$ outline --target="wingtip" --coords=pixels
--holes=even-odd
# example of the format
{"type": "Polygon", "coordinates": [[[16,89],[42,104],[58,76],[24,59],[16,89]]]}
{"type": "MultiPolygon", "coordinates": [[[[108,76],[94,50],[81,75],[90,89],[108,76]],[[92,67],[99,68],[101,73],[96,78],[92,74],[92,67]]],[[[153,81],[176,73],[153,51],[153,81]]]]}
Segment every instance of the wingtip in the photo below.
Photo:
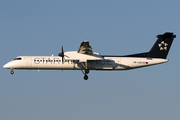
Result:
{"type": "Polygon", "coordinates": [[[82,43],[85,42],[89,42],[87,39],[86,41],[82,41],[82,43]]]}

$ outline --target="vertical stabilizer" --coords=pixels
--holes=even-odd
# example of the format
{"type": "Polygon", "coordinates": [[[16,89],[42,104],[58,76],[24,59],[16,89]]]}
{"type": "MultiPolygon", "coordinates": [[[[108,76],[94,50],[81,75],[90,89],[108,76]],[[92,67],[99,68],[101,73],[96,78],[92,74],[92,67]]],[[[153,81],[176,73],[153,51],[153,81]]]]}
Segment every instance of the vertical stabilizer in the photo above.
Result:
{"type": "Polygon", "coordinates": [[[166,59],[167,56],[169,51],[174,38],[176,38],[176,35],[173,35],[173,33],[167,32],[162,35],[157,35],[158,40],[157,38],[157,40],[149,52],[147,56],[147,57],[156,58],[161,58],[166,59]]]}

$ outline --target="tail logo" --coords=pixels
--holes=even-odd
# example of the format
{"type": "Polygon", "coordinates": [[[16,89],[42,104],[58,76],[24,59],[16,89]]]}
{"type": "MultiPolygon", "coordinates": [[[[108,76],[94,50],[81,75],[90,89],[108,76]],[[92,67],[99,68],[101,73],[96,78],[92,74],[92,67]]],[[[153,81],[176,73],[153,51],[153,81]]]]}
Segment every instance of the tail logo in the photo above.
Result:
{"type": "Polygon", "coordinates": [[[158,45],[161,51],[162,50],[167,50],[167,48],[168,44],[166,42],[165,44],[163,40],[159,45],[158,43],[158,45]]]}

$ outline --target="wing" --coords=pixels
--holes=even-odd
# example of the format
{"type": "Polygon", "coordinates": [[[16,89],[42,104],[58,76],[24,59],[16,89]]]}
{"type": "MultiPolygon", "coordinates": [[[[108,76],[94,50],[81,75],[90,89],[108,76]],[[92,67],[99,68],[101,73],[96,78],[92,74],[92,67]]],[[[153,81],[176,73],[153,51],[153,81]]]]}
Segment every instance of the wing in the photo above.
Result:
{"type": "Polygon", "coordinates": [[[83,54],[87,54],[92,55],[93,53],[91,46],[89,45],[89,41],[82,41],[82,42],[77,52],[83,54]]]}

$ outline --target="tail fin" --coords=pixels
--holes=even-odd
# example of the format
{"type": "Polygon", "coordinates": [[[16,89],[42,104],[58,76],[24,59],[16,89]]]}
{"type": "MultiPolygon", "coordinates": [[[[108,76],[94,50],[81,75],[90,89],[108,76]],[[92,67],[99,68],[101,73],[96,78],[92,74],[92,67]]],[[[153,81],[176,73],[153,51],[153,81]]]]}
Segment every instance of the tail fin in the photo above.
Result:
{"type": "Polygon", "coordinates": [[[169,51],[174,38],[176,38],[176,35],[173,35],[173,33],[167,32],[162,35],[157,35],[158,40],[157,38],[157,40],[149,52],[147,56],[147,57],[156,58],[161,58],[166,59],[167,56],[169,51]]]}

